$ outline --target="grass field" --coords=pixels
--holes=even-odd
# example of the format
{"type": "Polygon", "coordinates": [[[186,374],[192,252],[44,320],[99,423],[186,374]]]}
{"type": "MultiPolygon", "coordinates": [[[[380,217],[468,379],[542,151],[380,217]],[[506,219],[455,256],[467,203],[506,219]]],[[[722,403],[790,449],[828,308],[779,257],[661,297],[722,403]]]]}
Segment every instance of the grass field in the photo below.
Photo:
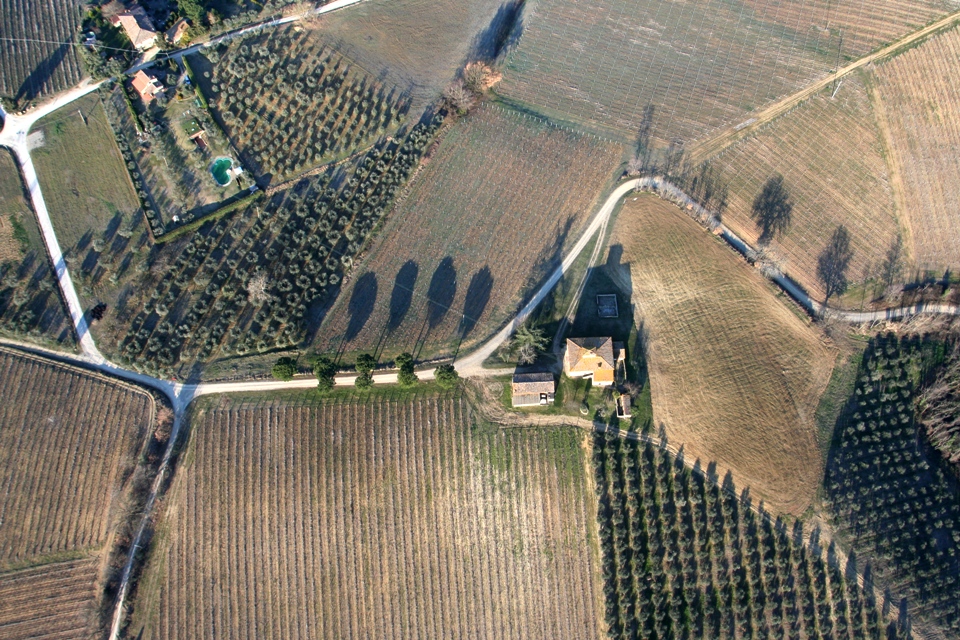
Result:
{"type": "Polygon", "coordinates": [[[758,0],[743,2],[712,0],[706,3],[691,3],[679,0],[611,4],[594,1],[539,0],[526,9],[524,33],[516,50],[508,57],[504,80],[497,92],[552,115],[618,131],[627,139],[634,138],[644,119],[645,107],[654,106],[653,136],[662,143],[691,142],[722,126],[735,125],[750,118],[750,113],[836,68],[839,51],[841,60],[859,57],[885,42],[905,34],[952,9],[949,3],[932,0],[843,0],[839,2],[791,0],[758,0]]]}
{"type": "Polygon", "coordinates": [[[78,628],[86,624],[86,633],[50,637],[88,637],[96,623],[92,615],[115,529],[126,514],[128,487],[145,437],[153,423],[153,400],[145,394],[77,370],[1,349],[0,358],[0,454],[0,593],[16,592],[27,584],[36,587],[28,600],[20,595],[0,598],[0,637],[35,637],[62,627],[78,628]]]}
{"type": "Polygon", "coordinates": [[[423,356],[454,352],[462,335],[466,346],[481,339],[516,310],[523,296],[558,262],[566,246],[573,243],[622,159],[623,147],[612,142],[550,126],[497,105],[486,104],[453,127],[413,185],[409,197],[396,208],[373,247],[322,326],[317,348],[324,351],[371,349],[414,352],[423,356]]]}
{"type": "Polygon", "coordinates": [[[742,140],[712,162],[721,170],[722,179],[729,187],[729,201],[722,220],[740,236],[755,246],[760,233],[751,216],[751,207],[766,181],[775,174],[781,174],[794,205],[791,224],[786,233],[770,244],[782,268],[816,297],[824,295],[816,273],[817,259],[838,224],[844,224],[849,229],[854,256],[849,272],[850,280],[859,281],[882,261],[889,245],[899,232],[883,147],[866,87],[859,78],[852,76],[845,79],[833,98],[832,90],[818,95],[749,138],[742,140]]]}
{"type": "Polygon", "coordinates": [[[25,197],[23,185],[18,166],[10,152],[4,150],[0,155],[0,264],[20,260],[31,240],[26,232],[25,220],[32,217],[31,208],[25,197]]]}
{"type": "Polygon", "coordinates": [[[406,400],[379,399],[356,404],[322,404],[304,395],[300,401],[212,399],[196,408],[191,420],[191,441],[174,484],[137,597],[131,634],[141,638],[260,638],[264,637],[439,638],[599,638],[599,577],[591,523],[595,507],[586,480],[581,433],[574,430],[499,430],[482,426],[464,399],[428,395],[406,400]]]}
{"type": "Polygon", "coordinates": [[[503,0],[446,0],[441,4],[427,0],[369,0],[351,7],[346,11],[333,12],[317,19],[317,25],[325,33],[333,37],[337,48],[375,74],[384,68],[413,87],[411,113],[416,113],[436,98],[480,44],[484,33],[494,19],[503,0]]]}
{"type": "Polygon", "coordinates": [[[38,3],[27,0],[0,0],[0,32],[7,38],[25,39],[30,41],[8,40],[0,41],[0,95],[26,102],[47,94],[63,90],[79,82],[85,74],[71,44],[80,23],[82,3],[77,0],[55,0],[45,3],[38,3]]]}
{"type": "Polygon", "coordinates": [[[0,152],[0,332],[22,338],[56,344],[60,347],[70,347],[73,343],[73,327],[61,301],[56,282],[51,271],[35,216],[25,196],[18,166],[13,157],[6,149],[0,152]]]}
{"type": "Polygon", "coordinates": [[[960,193],[960,160],[955,151],[960,142],[960,93],[955,62],[960,52],[960,30],[954,29],[880,65],[875,71],[877,91],[880,100],[879,121],[889,144],[892,163],[897,173],[894,184],[902,190],[901,199],[905,213],[904,222],[909,231],[907,240],[917,267],[941,272],[960,266],[960,218],[956,206],[960,193]]]}
{"type": "Polygon", "coordinates": [[[69,256],[82,259],[81,251],[90,243],[100,239],[111,225],[119,227],[120,218],[128,220],[138,212],[139,204],[97,93],[92,93],[42,119],[33,127],[32,132],[42,131],[44,139],[43,146],[32,151],[31,155],[37,171],[46,203],[62,249],[69,256]]]}
{"type": "Polygon", "coordinates": [[[722,469],[732,469],[739,485],[746,486],[774,512],[799,515],[812,503],[818,485],[823,464],[816,443],[815,408],[831,374],[835,353],[821,343],[819,336],[797,312],[777,296],[771,285],[676,207],[649,195],[629,196],[616,221],[610,241],[623,245],[622,265],[612,279],[631,277],[636,318],[647,335],[647,357],[655,424],[664,425],[669,441],[705,463],[715,460],[722,469]]]}

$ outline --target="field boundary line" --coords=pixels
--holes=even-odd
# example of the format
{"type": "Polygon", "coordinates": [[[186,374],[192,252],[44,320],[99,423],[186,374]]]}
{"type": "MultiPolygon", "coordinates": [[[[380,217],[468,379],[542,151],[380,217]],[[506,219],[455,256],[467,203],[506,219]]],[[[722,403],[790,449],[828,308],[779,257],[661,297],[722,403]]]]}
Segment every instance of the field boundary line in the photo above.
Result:
{"type": "Polygon", "coordinates": [[[694,167],[719,154],[740,140],[749,136],[763,126],[812,96],[832,83],[869,64],[893,57],[919,43],[927,38],[956,27],[960,20],[960,11],[956,11],[867,55],[829,74],[823,78],[763,109],[743,122],[728,126],[713,136],[691,146],[687,157],[694,167]]]}

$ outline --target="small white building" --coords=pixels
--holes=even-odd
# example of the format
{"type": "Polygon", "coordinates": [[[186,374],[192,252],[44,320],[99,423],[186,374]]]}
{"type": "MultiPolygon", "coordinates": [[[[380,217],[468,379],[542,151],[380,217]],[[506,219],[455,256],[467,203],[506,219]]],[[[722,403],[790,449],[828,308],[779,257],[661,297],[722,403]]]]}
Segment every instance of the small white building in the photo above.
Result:
{"type": "Polygon", "coordinates": [[[518,373],[514,374],[511,387],[512,395],[512,406],[516,407],[537,406],[545,406],[554,402],[556,388],[553,374],[549,372],[537,372],[535,373],[518,373]]]}

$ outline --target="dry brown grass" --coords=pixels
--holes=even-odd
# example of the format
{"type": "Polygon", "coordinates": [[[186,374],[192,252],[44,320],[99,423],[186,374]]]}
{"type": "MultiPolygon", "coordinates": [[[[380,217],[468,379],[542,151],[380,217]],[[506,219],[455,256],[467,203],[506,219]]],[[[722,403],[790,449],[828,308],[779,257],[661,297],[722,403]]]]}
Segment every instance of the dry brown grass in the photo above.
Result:
{"type": "Polygon", "coordinates": [[[751,0],[747,2],[690,2],[686,0],[641,0],[633,3],[592,0],[537,0],[524,10],[525,31],[516,51],[508,57],[499,92],[539,110],[598,127],[610,127],[633,139],[643,120],[646,105],[655,107],[653,136],[665,144],[679,140],[689,145],[715,131],[747,121],[764,108],[835,69],[842,37],[842,61],[859,58],[881,44],[896,39],[953,10],[948,3],[937,0],[751,0]]]}
{"type": "Polygon", "coordinates": [[[323,327],[319,349],[355,351],[382,345],[388,355],[426,345],[421,355],[450,354],[456,347],[465,313],[470,329],[462,348],[482,339],[514,313],[532,284],[553,268],[564,250],[575,241],[621,161],[624,150],[620,144],[555,127],[492,104],[485,104],[452,128],[414,184],[409,197],[392,212],[380,238],[341,295],[323,327]],[[415,266],[415,278],[396,280],[406,264],[415,266]],[[410,303],[407,310],[395,303],[406,292],[410,303]],[[479,286],[486,274],[489,287],[479,286]]]}
{"type": "Polygon", "coordinates": [[[905,220],[909,228],[914,260],[918,268],[939,271],[960,266],[960,210],[956,207],[960,197],[960,156],[956,151],[960,143],[960,87],[956,70],[957,57],[960,53],[960,30],[954,29],[882,64],[875,71],[877,87],[882,105],[881,125],[888,136],[893,165],[900,171],[905,207],[905,220]]]}
{"type": "Polygon", "coordinates": [[[599,636],[599,579],[594,538],[588,532],[596,507],[584,474],[583,433],[577,430],[499,430],[478,426],[471,407],[461,399],[428,397],[308,406],[299,402],[211,400],[194,414],[192,440],[170,496],[159,539],[141,583],[131,634],[141,638],[474,638],[587,638],[599,636]]]}
{"type": "Polygon", "coordinates": [[[502,0],[371,0],[353,6],[347,11],[337,11],[318,18],[315,22],[325,34],[329,34],[344,52],[374,73],[384,68],[413,84],[414,103],[412,113],[436,98],[472,54],[475,37],[489,26],[502,0]]]}
{"type": "Polygon", "coordinates": [[[819,94],[751,137],[741,141],[713,161],[720,168],[730,189],[729,207],[724,213],[724,222],[739,235],[755,246],[760,231],[751,217],[752,204],[767,179],[778,173],[784,176],[784,182],[794,204],[790,229],[770,245],[783,269],[815,296],[824,295],[816,274],[817,259],[837,226],[843,224],[849,229],[854,256],[849,274],[851,280],[861,281],[869,265],[877,265],[883,258],[889,244],[899,231],[882,145],[865,85],[856,77],[847,77],[833,99],[830,91],[819,94]]]}
{"type": "Polygon", "coordinates": [[[32,215],[31,210],[24,197],[22,183],[19,172],[19,168],[10,153],[5,150],[0,153],[0,264],[8,261],[19,260],[24,254],[21,246],[14,236],[14,220],[19,222],[25,217],[32,215]]]}
{"type": "Polygon", "coordinates": [[[95,607],[95,586],[113,533],[122,515],[129,476],[136,462],[136,456],[153,421],[153,400],[146,394],[66,366],[0,348],[0,484],[0,637],[38,636],[48,631],[52,637],[89,637],[90,629],[78,634],[67,633],[92,622],[84,612],[95,607]],[[37,567],[26,571],[14,570],[23,566],[37,567]],[[82,559],[53,564],[66,558],[82,559]]]}
{"type": "MultiPolygon", "coordinates": [[[[668,440],[705,464],[716,461],[721,473],[730,468],[738,486],[750,487],[754,496],[765,500],[772,511],[798,515],[813,501],[820,479],[822,464],[816,441],[815,409],[831,374],[835,355],[813,328],[782,300],[761,276],[674,206],[647,194],[629,198],[616,221],[611,241],[624,247],[623,262],[629,264],[637,319],[649,333],[647,353],[655,423],[665,425],[668,440]]],[[[625,272],[611,275],[624,281],[625,272]]]]}

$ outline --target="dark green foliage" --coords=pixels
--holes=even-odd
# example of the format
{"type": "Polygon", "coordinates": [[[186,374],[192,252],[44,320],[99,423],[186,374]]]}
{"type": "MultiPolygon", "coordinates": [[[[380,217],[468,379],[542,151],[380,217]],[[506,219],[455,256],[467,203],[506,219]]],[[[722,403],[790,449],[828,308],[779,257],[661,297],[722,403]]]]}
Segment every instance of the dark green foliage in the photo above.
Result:
{"type": "Polygon", "coordinates": [[[767,180],[752,206],[751,214],[761,231],[758,242],[762,245],[768,243],[778,235],[783,233],[789,228],[792,214],[792,203],[788,192],[784,185],[783,175],[777,174],[767,180]]]}
{"type": "Polygon", "coordinates": [[[356,388],[361,389],[368,389],[372,387],[374,383],[372,375],[369,371],[364,371],[359,373],[355,381],[356,388]]]}
{"type": "Polygon", "coordinates": [[[863,611],[877,615],[872,601],[867,602],[855,591],[852,596],[843,575],[797,541],[803,534],[799,527],[790,532],[785,524],[751,508],[749,498],[734,496],[731,482],[722,489],[654,445],[622,439],[610,433],[595,435],[593,457],[599,512],[599,536],[608,632],[610,638],[838,638],[840,626],[857,638],[876,638],[863,611]]]}
{"type": "Polygon", "coordinates": [[[942,467],[942,460],[929,449],[917,425],[915,404],[920,389],[944,358],[945,344],[918,338],[900,339],[892,334],[875,337],[864,352],[854,393],[836,426],[824,484],[839,532],[855,547],[860,563],[871,563],[878,587],[891,589],[897,603],[905,597],[915,625],[935,625],[954,638],[960,630],[960,486],[942,467]]]}
{"type": "Polygon", "coordinates": [[[333,361],[325,356],[319,356],[314,364],[314,372],[318,380],[318,389],[322,392],[333,390],[335,383],[335,377],[337,372],[337,368],[333,361]]]}
{"type": "Polygon", "coordinates": [[[456,387],[459,381],[459,375],[453,364],[443,364],[436,367],[434,374],[437,384],[444,389],[452,389],[456,387]]]}
{"type": "Polygon", "coordinates": [[[281,380],[291,380],[297,372],[296,359],[289,357],[281,357],[273,367],[271,372],[274,378],[281,380]]]}
{"type": "Polygon", "coordinates": [[[419,382],[414,370],[414,360],[412,354],[405,352],[396,357],[395,364],[399,368],[398,377],[398,384],[402,387],[408,388],[414,386],[419,382]]]}
{"type": "Polygon", "coordinates": [[[371,373],[376,366],[377,363],[375,357],[370,354],[362,353],[357,356],[355,368],[360,373],[371,373]]]}

